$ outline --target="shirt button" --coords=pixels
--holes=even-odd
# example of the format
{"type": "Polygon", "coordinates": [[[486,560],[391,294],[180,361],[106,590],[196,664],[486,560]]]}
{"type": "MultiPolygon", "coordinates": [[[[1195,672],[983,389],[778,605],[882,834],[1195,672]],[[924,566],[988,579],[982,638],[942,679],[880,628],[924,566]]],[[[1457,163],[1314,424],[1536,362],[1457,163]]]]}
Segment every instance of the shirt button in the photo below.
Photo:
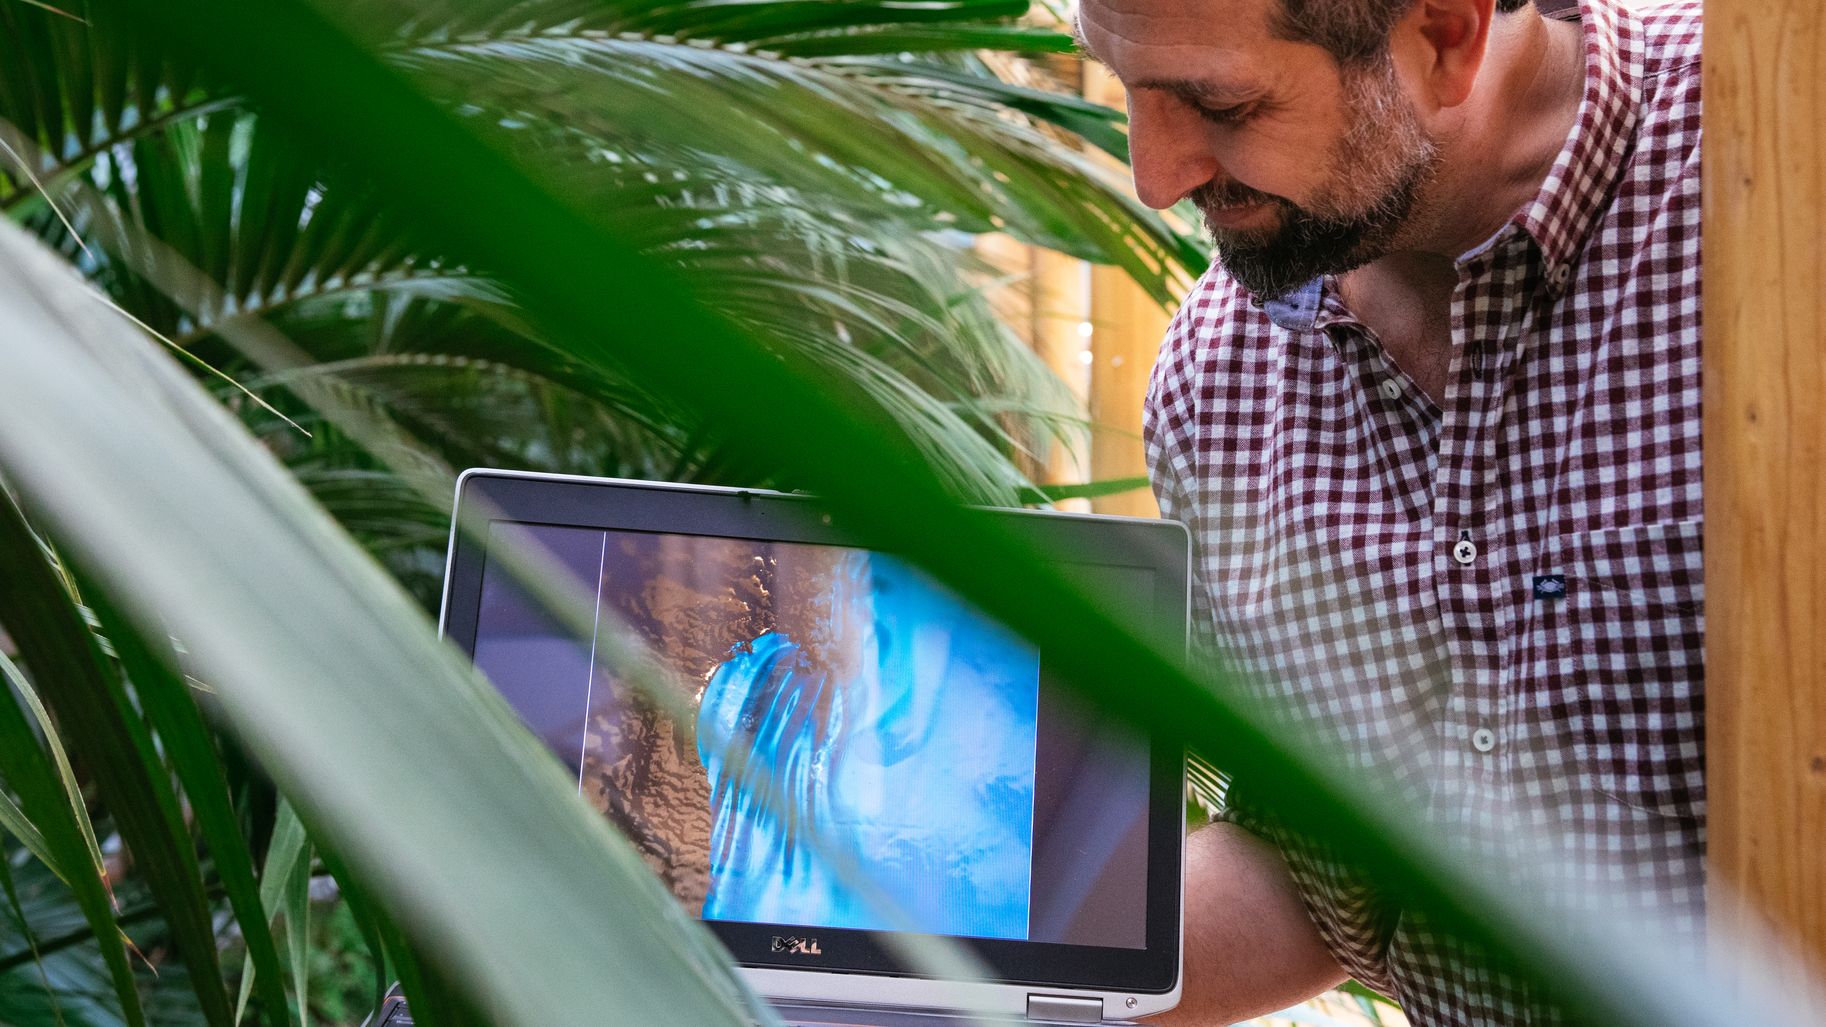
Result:
{"type": "Polygon", "coordinates": [[[1393,378],[1383,379],[1380,387],[1382,394],[1389,400],[1395,400],[1399,398],[1402,392],[1400,384],[1393,378]]]}
{"type": "Polygon", "coordinates": [[[1478,753],[1488,753],[1494,750],[1497,740],[1494,732],[1488,728],[1477,728],[1471,736],[1471,745],[1478,753]]]}
{"type": "Polygon", "coordinates": [[[1467,539],[1462,539],[1455,544],[1452,553],[1453,557],[1460,565],[1468,565],[1474,562],[1478,554],[1478,550],[1475,544],[1467,539]]]}

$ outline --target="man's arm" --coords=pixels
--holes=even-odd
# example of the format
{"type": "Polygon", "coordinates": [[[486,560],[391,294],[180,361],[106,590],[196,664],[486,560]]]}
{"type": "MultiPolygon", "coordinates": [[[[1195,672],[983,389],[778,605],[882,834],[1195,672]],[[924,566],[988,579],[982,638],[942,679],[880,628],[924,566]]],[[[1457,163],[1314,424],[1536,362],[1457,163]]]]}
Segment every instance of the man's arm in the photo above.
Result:
{"type": "Polygon", "coordinates": [[[1152,1021],[1163,1027],[1219,1027],[1286,1008],[1339,984],[1347,976],[1331,956],[1303,906],[1287,868],[1274,848],[1236,825],[1218,822],[1194,832],[1187,840],[1186,872],[1184,985],[1182,1005],[1152,1021]]]}

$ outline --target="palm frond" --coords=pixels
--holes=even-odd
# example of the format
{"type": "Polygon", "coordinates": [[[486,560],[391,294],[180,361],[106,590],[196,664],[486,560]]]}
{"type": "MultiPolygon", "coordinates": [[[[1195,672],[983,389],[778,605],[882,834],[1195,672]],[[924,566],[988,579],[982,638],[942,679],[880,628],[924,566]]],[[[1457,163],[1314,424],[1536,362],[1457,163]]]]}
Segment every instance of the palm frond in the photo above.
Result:
{"type": "MultiPolygon", "coordinates": [[[[81,21],[49,10],[12,3],[0,5],[0,112],[13,131],[9,142],[26,142],[35,175],[54,194],[71,175],[83,172],[99,155],[225,105],[225,96],[202,88],[194,62],[175,60],[156,43],[124,25],[115,11],[82,1],[70,5],[81,21]]],[[[12,213],[42,205],[43,197],[22,169],[0,159],[0,212],[12,213]]]]}
{"type": "MultiPolygon", "coordinates": [[[[1010,0],[626,3],[349,3],[396,67],[448,88],[445,104],[490,125],[514,154],[617,216],[652,259],[705,281],[704,300],[781,357],[847,383],[860,401],[927,453],[954,494],[1008,503],[1029,487],[1013,458],[1044,446],[1072,416],[1066,389],[988,313],[960,229],[1007,228],[1029,239],[1127,266],[1157,285],[1176,271],[1173,233],[1090,172],[1089,160],[1044,124],[1074,128],[1102,150],[1118,149],[1120,116],[1077,100],[1005,84],[967,55],[971,46],[1050,54],[1066,45],[1060,34],[1016,24],[1027,4],[1010,0]],[[696,120],[652,121],[658,99],[694,109],[696,120]],[[577,117],[561,123],[569,90],[578,91],[577,117]]],[[[674,403],[639,384],[623,352],[566,345],[490,267],[456,261],[420,233],[411,206],[323,147],[311,147],[103,3],[83,6],[84,25],[47,12],[0,3],[0,135],[17,157],[0,159],[0,212],[52,245],[124,311],[253,390],[216,389],[220,404],[257,429],[299,482],[425,603],[432,600],[448,512],[426,490],[463,463],[505,463],[574,471],[794,484],[780,462],[763,458],[721,418],[674,403]],[[296,346],[277,364],[244,345],[264,332],[296,346]],[[345,431],[351,416],[374,430],[345,431]]],[[[207,959],[198,908],[222,909],[217,875],[228,875],[244,931],[266,932],[237,863],[184,863],[195,842],[169,802],[156,798],[132,834],[164,861],[155,913],[198,972],[163,965],[221,1020],[223,973],[207,959]]],[[[185,790],[208,789],[195,749],[162,747],[149,735],[120,745],[116,773],[169,783],[174,759],[185,790]]],[[[148,636],[138,649],[117,625],[137,670],[102,661],[117,713],[157,678],[169,639],[148,636]]],[[[85,892],[84,916],[128,1017],[136,1016],[104,913],[85,892]]],[[[415,989],[434,976],[377,913],[364,921],[415,989]]],[[[256,958],[255,1010],[286,1017],[280,977],[269,951],[256,958]]],[[[210,852],[234,842],[218,803],[204,828],[210,852]]],[[[233,802],[264,794],[229,770],[233,802]]],[[[625,345],[668,345],[605,323],[625,345]]],[[[358,869],[344,889],[387,888],[358,869]]],[[[21,809],[38,826],[48,814],[36,798],[21,809]]],[[[68,856],[61,833],[44,846],[68,856]]]]}
{"type": "MultiPolygon", "coordinates": [[[[209,362],[234,364],[238,356],[212,342],[220,329],[242,318],[272,317],[321,361],[399,350],[392,312],[452,307],[447,323],[482,315],[511,330],[485,357],[538,372],[537,330],[517,319],[512,300],[482,277],[413,247],[373,192],[309,170],[312,164],[248,112],[205,113],[102,155],[90,185],[77,184],[76,220],[105,256],[85,259],[67,239],[62,247],[128,309],[186,345],[201,346],[209,362]],[[196,269],[198,288],[172,291],[135,271],[160,257],[144,251],[148,241],[196,269]]],[[[664,159],[673,169],[662,175],[650,164],[604,161],[600,139],[588,151],[572,145],[564,154],[585,168],[578,185],[646,226],[649,246],[724,282],[727,307],[758,324],[824,323],[833,335],[872,352],[948,405],[952,417],[903,403],[902,412],[944,462],[975,461],[950,476],[982,499],[1009,497],[1008,451],[1046,446],[1047,424],[1069,408],[1069,395],[999,327],[956,277],[957,251],[930,234],[946,219],[882,207],[879,190],[866,187],[845,204],[806,188],[757,182],[753,170],[722,153],[696,160],[692,151],[656,144],[648,159],[664,159]],[[973,397],[1014,394],[1053,415],[1020,420],[969,414],[973,397]],[[970,431],[994,442],[985,448],[970,431]]],[[[689,471],[715,463],[669,454],[643,463],[689,471]]],[[[457,339],[490,333],[450,324],[457,339]]],[[[911,395],[897,385],[884,393],[890,400],[911,395]]],[[[614,404],[613,391],[592,394],[614,404]]],[[[441,341],[425,348],[452,353],[441,341]]]]}
{"type": "MultiPolygon", "coordinates": [[[[1121,266],[1163,299],[1170,281],[1187,270],[1185,243],[1089,158],[1057,145],[1011,114],[1012,99],[1042,110],[1038,94],[918,64],[833,58],[782,59],[727,45],[681,45],[637,36],[502,39],[413,48],[394,58],[435,94],[457,99],[489,124],[553,126],[597,142],[598,148],[661,179],[677,169],[664,156],[707,151],[756,177],[920,222],[976,232],[1004,230],[1034,244],[1121,266]]],[[[1055,100],[1045,108],[1088,129],[1092,106],[1055,100]]]]}
{"type": "Polygon", "coordinates": [[[617,32],[680,40],[695,39],[729,43],[896,26],[959,27],[967,29],[1007,23],[1028,13],[1027,0],[708,0],[433,0],[424,4],[400,0],[349,0],[335,8],[340,19],[382,45],[402,39],[424,40],[489,39],[543,35],[617,32]]]}
{"type": "MultiPolygon", "coordinates": [[[[76,539],[74,561],[91,571],[147,637],[181,637],[188,658],[214,688],[214,700],[313,827],[401,912],[407,928],[490,1001],[488,1012],[510,1022],[581,1022],[611,1006],[642,1022],[674,1017],[700,1024],[745,1024],[752,999],[724,968],[713,944],[651,876],[639,858],[586,804],[495,692],[435,637],[429,623],[186,374],[114,316],[92,303],[64,266],[2,225],[0,242],[13,275],[2,291],[9,368],[0,444],[9,479],[45,517],[52,537],[76,539]],[[94,487],[141,496],[130,508],[109,504],[85,509],[81,494],[94,487]],[[507,933],[485,942],[459,925],[479,915],[507,933]],[[476,798],[473,805],[437,801],[451,788],[476,798]],[[425,873],[418,859],[437,852],[437,873],[425,873]],[[621,966],[612,977],[597,972],[606,955],[621,966]],[[540,977],[554,972],[572,983],[555,986],[540,977]],[[526,867],[525,874],[501,875],[502,866],[526,867]]],[[[221,989],[220,976],[195,990],[221,989]]]]}

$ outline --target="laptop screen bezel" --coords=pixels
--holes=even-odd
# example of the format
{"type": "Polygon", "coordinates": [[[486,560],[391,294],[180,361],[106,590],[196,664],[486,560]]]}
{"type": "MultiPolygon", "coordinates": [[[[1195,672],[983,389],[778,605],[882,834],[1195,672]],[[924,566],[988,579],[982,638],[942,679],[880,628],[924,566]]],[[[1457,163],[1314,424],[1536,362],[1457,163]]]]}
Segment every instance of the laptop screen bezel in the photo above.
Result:
{"type": "MultiPolygon", "coordinates": [[[[459,480],[456,514],[487,521],[870,548],[805,497],[771,492],[472,469],[459,480]]],[[[994,984],[1165,994],[1178,985],[1184,819],[1184,749],[1156,740],[1150,744],[1145,943],[1140,949],[944,936],[964,945],[990,970],[994,984]]],[[[1155,576],[1154,612],[1183,643],[1188,601],[1189,542],[1183,527],[1173,522],[1019,511],[984,511],[1056,552],[1073,554],[1072,563],[1145,569],[1155,576]]],[[[743,967],[919,977],[897,951],[890,933],[816,926],[704,920],[743,967]],[[818,955],[778,951],[777,939],[816,937],[818,955]]],[[[474,659],[487,543],[486,533],[452,529],[440,623],[443,635],[474,659]]]]}

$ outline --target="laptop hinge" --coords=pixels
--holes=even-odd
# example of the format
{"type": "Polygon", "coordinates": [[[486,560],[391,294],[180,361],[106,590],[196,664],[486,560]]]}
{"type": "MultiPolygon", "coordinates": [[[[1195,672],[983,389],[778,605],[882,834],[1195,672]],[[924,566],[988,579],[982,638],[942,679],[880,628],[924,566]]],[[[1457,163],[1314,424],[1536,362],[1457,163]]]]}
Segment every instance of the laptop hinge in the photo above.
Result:
{"type": "Polygon", "coordinates": [[[1030,1020],[1078,1023],[1102,1023],[1104,1019],[1103,1002],[1098,998],[1090,998],[1029,994],[1027,1001],[1027,1016],[1030,1020]]]}

